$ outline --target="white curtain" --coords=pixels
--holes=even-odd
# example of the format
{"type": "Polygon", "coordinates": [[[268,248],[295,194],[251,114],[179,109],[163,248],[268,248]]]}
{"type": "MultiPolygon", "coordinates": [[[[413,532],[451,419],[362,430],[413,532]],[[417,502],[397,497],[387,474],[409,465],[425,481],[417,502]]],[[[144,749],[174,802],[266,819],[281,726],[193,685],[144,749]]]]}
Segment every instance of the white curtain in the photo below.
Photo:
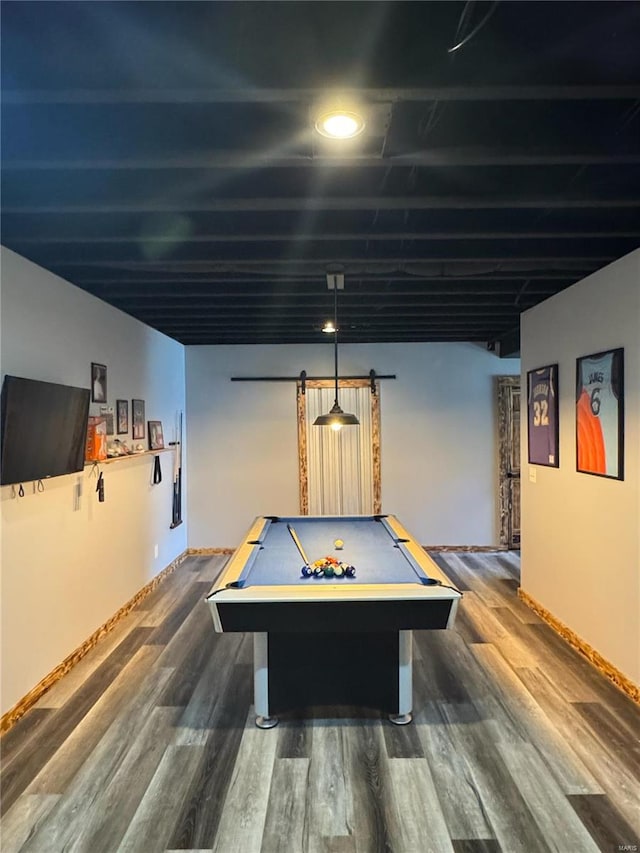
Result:
{"type": "Polygon", "coordinates": [[[308,466],[309,515],[373,514],[373,480],[371,394],[369,386],[340,388],[339,400],[342,410],[357,415],[361,426],[347,426],[336,432],[329,427],[312,426],[318,415],[325,414],[331,409],[335,396],[335,388],[312,388],[306,387],[306,429],[308,466]]]}

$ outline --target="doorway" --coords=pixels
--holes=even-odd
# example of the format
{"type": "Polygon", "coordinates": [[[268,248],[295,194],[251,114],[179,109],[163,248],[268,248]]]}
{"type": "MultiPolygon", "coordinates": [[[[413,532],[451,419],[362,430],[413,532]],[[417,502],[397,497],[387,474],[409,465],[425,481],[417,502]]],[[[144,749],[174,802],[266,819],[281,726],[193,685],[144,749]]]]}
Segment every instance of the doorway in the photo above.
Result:
{"type": "Polygon", "coordinates": [[[520,549],[520,396],[520,376],[498,376],[497,381],[499,467],[498,497],[500,521],[500,545],[509,549],[520,549]]]}
{"type": "Polygon", "coordinates": [[[345,379],[339,381],[340,400],[344,407],[358,416],[361,426],[344,428],[338,432],[325,427],[314,427],[313,422],[317,415],[329,410],[333,402],[335,385],[334,380],[306,380],[297,382],[298,437],[300,498],[300,513],[304,515],[374,514],[381,512],[380,417],[379,383],[368,379],[345,379]]]}

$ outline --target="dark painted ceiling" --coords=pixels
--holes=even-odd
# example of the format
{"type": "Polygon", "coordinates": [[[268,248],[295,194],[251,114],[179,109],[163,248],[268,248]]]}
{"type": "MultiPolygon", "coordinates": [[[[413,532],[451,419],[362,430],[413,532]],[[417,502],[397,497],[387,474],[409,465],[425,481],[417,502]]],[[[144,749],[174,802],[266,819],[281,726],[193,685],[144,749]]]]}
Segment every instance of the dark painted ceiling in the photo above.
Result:
{"type": "Polygon", "coordinates": [[[223,2],[2,2],[2,243],[185,344],[327,342],[319,329],[334,304],[324,276],[329,265],[342,264],[346,282],[339,306],[342,342],[485,341],[507,355],[518,351],[519,313],[638,246],[640,231],[640,4],[636,2],[223,2]],[[327,142],[313,130],[314,109],[333,91],[359,100],[367,119],[366,133],[349,143],[327,142]]]}

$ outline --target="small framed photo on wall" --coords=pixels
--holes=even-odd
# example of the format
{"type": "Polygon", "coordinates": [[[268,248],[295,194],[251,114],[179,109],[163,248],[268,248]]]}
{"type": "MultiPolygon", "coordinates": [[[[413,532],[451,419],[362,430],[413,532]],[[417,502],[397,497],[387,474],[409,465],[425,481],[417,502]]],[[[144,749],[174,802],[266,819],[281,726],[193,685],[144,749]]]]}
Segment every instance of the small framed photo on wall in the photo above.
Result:
{"type": "Polygon", "coordinates": [[[622,480],[624,476],[624,357],[623,347],[579,357],[576,361],[576,470],[580,472],[622,480]]]}
{"type": "Polygon", "coordinates": [[[116,402],[116,412],[117,434],[127,434],[129,431],[129,423],[128,400],[124,399],[118,399],[116,402]]]}
{"type": "Polygon", "coordinates": [[[162,425],[160,421],[149,421],[148,424],[149,446],[151,450],[159,450],[164,449],[164,443],[162,425]]]}
{"type": "Polygon", "coordinates": [[[559,467],[559,409],[558,386],[558,364],[552,364],[527,372],[528,454],[528,463],[552,467],[559,467]]]}
{"type": "Polygon", "coordinates": [[[91,402],[107,403],[107,370],[106,365],[95,363],[91,363],[91,402]]]}
{"type": "Polygon", "coordinates": [[[145,439],[145,405],[144,400],[138,399],[132,399],[132,439],[145,439]]]}

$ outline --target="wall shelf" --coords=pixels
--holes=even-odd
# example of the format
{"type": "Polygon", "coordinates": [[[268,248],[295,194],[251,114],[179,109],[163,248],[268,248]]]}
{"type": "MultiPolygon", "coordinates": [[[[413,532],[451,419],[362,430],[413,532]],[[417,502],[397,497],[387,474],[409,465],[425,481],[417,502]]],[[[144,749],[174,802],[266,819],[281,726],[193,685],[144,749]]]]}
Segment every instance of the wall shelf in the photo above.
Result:
{"type": "Polygon", "coordinates": [[[118,456],[108,457],[101,460],[89,461],[85,461],[85,468],[95,465],[106,465],[117,462],[144,457],[155,456],[164,453],[173,451],[175,447],[169,447],[157,450],[149,450],[138,452],[134,452],[118,456]]]}

